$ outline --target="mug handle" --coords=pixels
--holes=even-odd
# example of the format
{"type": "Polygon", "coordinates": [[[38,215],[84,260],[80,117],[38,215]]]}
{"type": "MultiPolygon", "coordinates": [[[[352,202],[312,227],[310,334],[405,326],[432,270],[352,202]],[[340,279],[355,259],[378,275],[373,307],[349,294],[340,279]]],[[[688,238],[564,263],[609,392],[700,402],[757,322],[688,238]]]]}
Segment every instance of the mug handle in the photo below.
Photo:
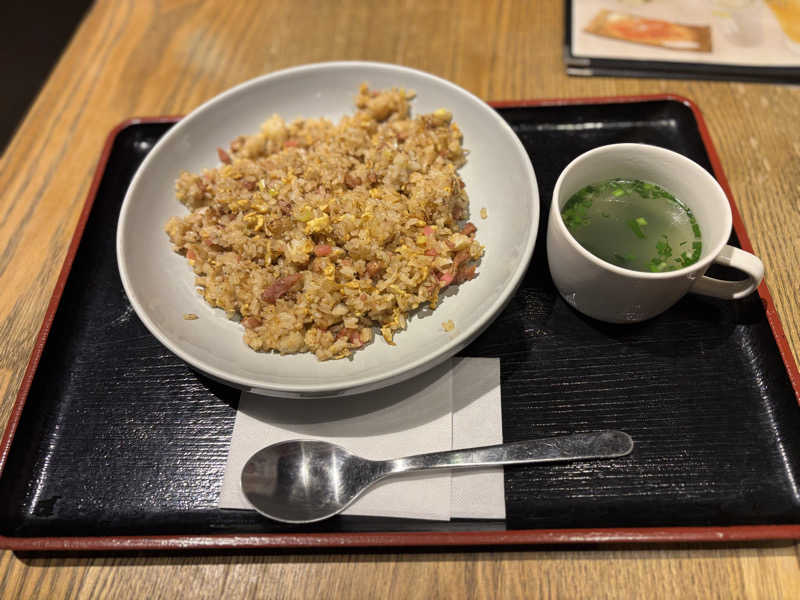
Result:
{"type": "Polygon", "coordinates": [[[752,293],[762,281],[764,274],[764,267],[762,261],[753,254],[726,244],[713,262],[728,266],[743,272],[749,277],[743,281],[726,281],[708,277],[704,275],[698,278],[691,287],[689,291],[695,293],[725,299],[740,299],[752,293]]]}

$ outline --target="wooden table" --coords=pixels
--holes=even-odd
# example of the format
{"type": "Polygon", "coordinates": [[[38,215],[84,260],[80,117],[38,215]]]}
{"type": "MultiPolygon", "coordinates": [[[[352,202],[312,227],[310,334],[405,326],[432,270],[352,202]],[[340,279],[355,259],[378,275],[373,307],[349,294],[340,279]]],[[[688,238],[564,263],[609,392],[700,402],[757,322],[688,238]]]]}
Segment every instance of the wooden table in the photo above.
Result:
{"type": "MultiPolygon", "coordinates": [[[[704,114],[756,253],[766,264],[767,280],[796,361],[800,350],[800,90],[792,86],[651,79],[569,78],[562,61],[563,6],[561,2],[484,1],[324,2],[203,2],[192,0],[100,0],[86,17],[0,162],[0,349],[0,421],[6,422],[106,136],[113,126],[132,115],[184,114],[216,93],[254,76],[297,64],[338,59],[365,59],[399,63],[438,74],[489,100],[607,96],[674,92],[695,100],[704,114]]],[[[378,554],[366,552],[349,554],[24,557],[4,552],[0,561],[0,597],[8,598],[100,597],[104,598],[335,597],[467,598],[500,595],[511,597],[788,598],[800,590],[797,544],[787,542],[726,545],[693,545],[526,549],[521,551],[378,554]]]]}

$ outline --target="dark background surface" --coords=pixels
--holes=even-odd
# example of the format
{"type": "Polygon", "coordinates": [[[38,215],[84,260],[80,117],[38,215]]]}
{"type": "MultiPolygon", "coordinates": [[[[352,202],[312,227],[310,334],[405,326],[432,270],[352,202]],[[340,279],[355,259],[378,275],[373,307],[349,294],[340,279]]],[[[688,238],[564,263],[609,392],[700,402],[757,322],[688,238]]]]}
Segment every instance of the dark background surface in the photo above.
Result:
{"type": "Polygon", "coordinates": [[[92,0],[46,0],[42,3],[29,0],[0,0],[0,81],[4,90],[0,97],[0,147],[4,151],[26,113],[91,4],[92,0]]]}

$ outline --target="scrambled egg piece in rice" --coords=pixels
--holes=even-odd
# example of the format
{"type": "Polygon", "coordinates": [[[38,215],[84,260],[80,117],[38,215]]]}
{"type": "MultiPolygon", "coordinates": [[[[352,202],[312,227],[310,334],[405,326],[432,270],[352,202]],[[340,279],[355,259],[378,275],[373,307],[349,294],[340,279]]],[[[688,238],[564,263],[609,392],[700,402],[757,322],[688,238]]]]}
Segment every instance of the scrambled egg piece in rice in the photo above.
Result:
{"type": "Polygon", "coordinates": [[[187,216],[170,218],[165,229],[176,251],[185,255],[196,274],[196,283],[207,303],[242,321],[245,342],[255,350],[285,353],[312,352],[321,360],[344,358],[371,341],[376,328],[390,345],[395,332],[405,328],[408,315],[426,303],[434,309],[444,288],[472,279],[484,248],[475,239],[476,226],[468,222],[468,198],[457,170],[467,162],[461,133],[450,112],[444,109],[411,118],[408,104],[414,95],[402,89],[374,91],[362,84],[356,99],[357,112],[335,124],[325,119],[300,119],[287,124],[278,114],[268,119],[257,134],[235,138],[227,150],[217,149],[222,165],[199,174],[181,173],[176,183],[176,197],[191,210],[187,216]]]}

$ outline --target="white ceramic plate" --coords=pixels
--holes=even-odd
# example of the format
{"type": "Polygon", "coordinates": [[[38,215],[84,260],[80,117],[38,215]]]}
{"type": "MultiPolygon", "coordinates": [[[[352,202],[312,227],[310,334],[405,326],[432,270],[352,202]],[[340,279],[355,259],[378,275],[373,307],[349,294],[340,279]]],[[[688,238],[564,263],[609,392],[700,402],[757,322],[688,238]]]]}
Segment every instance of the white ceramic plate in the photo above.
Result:
{"type": "Polygon", "coordinates": [[[157,143],[135,174],[122,205],[117,232],[117,257],[122,283],[134,309],[149,331],[166,347],[201,372],[239,388],[273,396],[334,396],[368,391],[405,380],[440,363],[466,346],[498,315],[516,289],[527,268],[534,247],[540,215],[538,189],[534,171],[523,146],[506,122],[489,106],[470,93],[441,78],[401,66],[366,62],[331,62],[291,68],[250,80],[208,101],[179,122],[157,143]],[[412,114],[431,112],[442,107],[451,110],[464,135],[463,145],[469,152],[467,165],[460,170],[470,201],[471,220],[479,227],[476,236],[486,249],[475,279],[460,285],[457,293],[445,298],[431,315],[411,318],[406,330],[395,334],[396,346],[390,346],[380,338],[348,359],[320,362],[311,354],[281,356],[274,353],[257,353],[244,344],[242,327],[205,303],[195,290],[194,275],[185,258],[173,252],[163,227],[169,217],[187,212],[174,196],[174,182],[181,170],[198,171],[218,165],[216,147],[226,147],[236,135],[254,133],[265,119],[276,112],[286,119],[324,116],[334,120],[354,110],[353,99],[362,81],[374,88],[397,86],[417,91],[412,114]],[[452,319],[455,330],[446,333],[441,324],[452,319]],[[183,320],[184,313],[197,313],[198,320],[183,320]],[[489,217],[484,220],[478,215],[485,206],[489,217]]]}

